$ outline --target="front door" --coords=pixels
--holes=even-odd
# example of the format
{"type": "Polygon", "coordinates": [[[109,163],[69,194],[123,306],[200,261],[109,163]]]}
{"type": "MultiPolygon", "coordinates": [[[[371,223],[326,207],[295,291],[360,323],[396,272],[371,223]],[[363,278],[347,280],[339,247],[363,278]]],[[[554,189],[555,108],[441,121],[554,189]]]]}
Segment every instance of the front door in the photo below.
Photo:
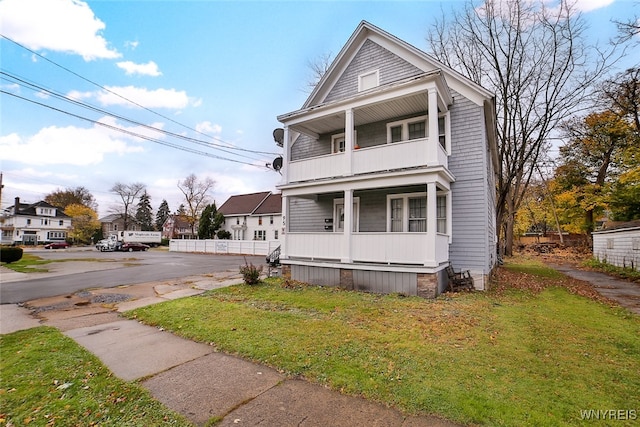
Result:
{"type": "MultiPolygon", "coordinates": [[[[334,223],[336,232],[344,232],[344,199],[336,199],[334,202],[334,223]]],[[[356,233],[358,229],[359,209],[359,198],[354,198],[353,207],[353,222],[352,231],[356,233]]]]}

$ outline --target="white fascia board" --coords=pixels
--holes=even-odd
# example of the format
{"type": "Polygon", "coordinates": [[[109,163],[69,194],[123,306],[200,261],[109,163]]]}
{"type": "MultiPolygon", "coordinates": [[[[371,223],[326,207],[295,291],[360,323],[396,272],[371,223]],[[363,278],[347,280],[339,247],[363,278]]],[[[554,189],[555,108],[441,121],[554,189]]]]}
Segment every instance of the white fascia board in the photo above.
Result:
{"type": "Polygon", "coordinates": [[[425,184],[428,182],[433,182],[448,190],[450,189],[450,183],[455,181],[455,176],[447,169],[441,166],[422,169],[413,169],[405,171],[393,172],[386,175],[379,175],[373,176],[369,175],[355,176],[288,184],[276,186],[286,196],[300,196],[307,195],[311,193],[320,193],[339,192],[343,191],[347,188],[354,190],[362,190],[374,188],[403,186],[425,184]]]}

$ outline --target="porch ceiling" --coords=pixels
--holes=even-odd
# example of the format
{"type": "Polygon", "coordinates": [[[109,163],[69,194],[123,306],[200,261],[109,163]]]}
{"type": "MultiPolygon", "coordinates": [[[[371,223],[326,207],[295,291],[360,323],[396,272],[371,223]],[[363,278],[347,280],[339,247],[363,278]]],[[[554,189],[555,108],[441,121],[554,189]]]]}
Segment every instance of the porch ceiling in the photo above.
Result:
{"type": "MultiPolygon", "coordinates": [[[[421,114],[427,110],[428,100],[427,92],[421,92],[408,96],[395,98],[374,104],[370,104],[359,108],[354,108],[354,122],[355,126],[387,120],[392,120],[399,117],[421,114]]],[[[338,113],[302,122],[292,126],[294,129],[306,134],[317,135],[331,133],[345,128],[345,112],[338,113]]]]}

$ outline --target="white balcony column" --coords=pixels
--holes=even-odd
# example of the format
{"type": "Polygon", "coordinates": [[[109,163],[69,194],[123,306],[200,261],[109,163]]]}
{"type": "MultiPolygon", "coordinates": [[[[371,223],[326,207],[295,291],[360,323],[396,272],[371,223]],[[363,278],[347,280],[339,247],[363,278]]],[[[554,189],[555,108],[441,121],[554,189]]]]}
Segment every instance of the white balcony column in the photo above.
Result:
{"type": "Polygon", "coordinates": [[[426,203],[427,207],[427,234],[426,238],[427,252],[427,258],[425,261],[425,266],[430,267],[435,267],[438,265],[435,252],[436,250],[437,224],[437,191],[435,182],[429,182],[427,185],[427,199],[426,203]]]}
{"type": "Polygon", "coordinates": [[[286,253],[288,234],[289,236],[287,222],[289,209],[288,208],[289,205],[288,200],[288,196],[281,195],[282,205],[282,221],[280,230],[281,240],[281,250],[280,259],[287,259],[287,251],[286,253]]]}
{"type": "Polygon", "coordinates": [[[340,262],[347,263],[352,263],[352,249],[353,217],[353,189],[346,189],[344,192],[344,221],[343,226],[344,252],[340,262]]]}
{"type": "Polygon", "coordinates": [[[436,88],[429,88],[428,93],[428,128],[429,142],[427,160],[428,165],[434,165],[438,163],[439,130],[438,129],[438,94],[436,88]]]}
{"type": "Polygon", "coordinates": [[[283,143],[283,166],[280,171],[282,175],[281,183],[286,184],[289,182],[289,168],[290,148],[291,144],[290,141],[290,132],[289,127],[285,125],[283,129],[284,129],[283,143]]]}
{"type": "Polygon", "coordinates": [[[345,152],[347,159],[347,165],[348,169],[346,175],[353,175],[353,163],[354,139],[354,129],[353,110],[348,108],[345,112],[345,152]]]}

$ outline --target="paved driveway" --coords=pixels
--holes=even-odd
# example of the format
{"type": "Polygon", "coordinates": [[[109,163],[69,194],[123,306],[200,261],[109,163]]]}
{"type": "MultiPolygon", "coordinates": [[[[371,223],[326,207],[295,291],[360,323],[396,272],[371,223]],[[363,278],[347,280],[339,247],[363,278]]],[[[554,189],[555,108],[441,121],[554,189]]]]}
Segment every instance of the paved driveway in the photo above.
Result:
{"type": "Polygon", "coordinates": [[[19,303],[40,298],[69,294],[85,289],[98,288],[106,288],[172,279],[187,276],[218,273],[223,271],[238,272],[239,266],[247,262],[257,265],[263,264],[266,259],[262,256],[224,255],[179,253],[160,249],[144,252],[123,253],[117,252],[100,252],[90,248],[75,248],[62,250],[28,250],[27,252],[54,262],[42,266],[50,271],[43,273],[16,274],[3,267],[0,271],[0,304],[19,303]]]}

